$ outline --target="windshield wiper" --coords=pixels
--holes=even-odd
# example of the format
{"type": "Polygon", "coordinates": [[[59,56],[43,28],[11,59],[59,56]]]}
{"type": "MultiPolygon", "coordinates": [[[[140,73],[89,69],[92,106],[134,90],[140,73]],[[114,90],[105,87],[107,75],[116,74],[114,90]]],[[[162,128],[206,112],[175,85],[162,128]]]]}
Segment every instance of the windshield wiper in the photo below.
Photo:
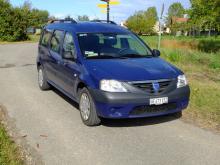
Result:
{"type": "Polygon", "coordinates": [[[145,55],[135,54],[126,54],[119,57],[120,58],[150,58],[153,56],[149,55],[145,55]]]}

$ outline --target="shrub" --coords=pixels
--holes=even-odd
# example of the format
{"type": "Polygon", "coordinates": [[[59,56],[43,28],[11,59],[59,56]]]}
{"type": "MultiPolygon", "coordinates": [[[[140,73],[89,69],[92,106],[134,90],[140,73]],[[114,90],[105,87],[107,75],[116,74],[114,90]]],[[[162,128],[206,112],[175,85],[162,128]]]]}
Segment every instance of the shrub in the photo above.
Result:
{"type": "Polygon", "coordinates": [[[24,14],[20,8],[13,8],[7,0],[0,0],[0,40],[7,41],[11,41],[26,40],[27,38],[26,29],[28,25],[26,16],[24,14]]]}

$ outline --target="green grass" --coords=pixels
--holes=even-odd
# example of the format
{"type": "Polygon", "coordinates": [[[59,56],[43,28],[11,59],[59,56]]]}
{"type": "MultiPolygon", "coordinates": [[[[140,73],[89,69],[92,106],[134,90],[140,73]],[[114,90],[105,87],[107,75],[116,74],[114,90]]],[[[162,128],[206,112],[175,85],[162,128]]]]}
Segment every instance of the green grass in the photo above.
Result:
{"type": "Polygon", "coordinates": [[[29,35],[28,38],[28,40],[24,41],[17,41],[13,42],[3,41],[0,40],[0,44],[4,44],[17,43],[35,43],[39,41],[40,35],[29,35]]]}
{"type": "MultiPolygon", "coordinates": [[[[220,130],[220,51],[216,52],[208,53],[197,49],[189,48],[188,49],[177,46],[173,48],[167,44],[163,44],[161,50],[161,57],[180,68],[187,75],[189,82],[191,90],[191,95],[189,108],[184,112],[185,116],[189,117],[193,120],[198,120],[202,121],[205,125],[205,127],[214,127],[220,130]]],[[[146,42],[153,48],[156,48],[157,44],[157,37],[153,36],[154,37],[143,37],[146,42]]],[[[179,40],[186,40],[183,42],[194,42],[191,37],[187,40],[187,38],[183,38],[181,39],[176,39],[175,42],[179,43],[179,40]]],[[[171,41],[169,37],[165,38],[166,42],[171,41]]],[[[203,40],[199,38],[194,40],[203,40]]],[[[213,42],[219,42],[214,40],[213,42]]],[[[172,42],[169,43],[172,44],[172,42]]]]}
{"type": "MultiPolygon", "coordinates": [[[[168,47],[176,48],[180,48],[184,49],[188,48],[191,49],[195,49],[199,51],[210,53],[215,53],[220,51],[220,37],[189,37],[181,36],[183,37],[166,36],[162,36],[162,38],[161,45],[165,47],[170,46],[168,47]]],[[[142,36],[141,38],[145,40],[150,46],[156,48],[158,45],[158,36],[142,36]]]]}
{"type": "Polygon", "coordinates": [[[0,165],[20,165],[24,164],[22,160],[21,159],[21,154],[20,156],[19,151],[15,143],[11,140],[7,134],[7,133],[3,126],[0,123],[0,165]]]}

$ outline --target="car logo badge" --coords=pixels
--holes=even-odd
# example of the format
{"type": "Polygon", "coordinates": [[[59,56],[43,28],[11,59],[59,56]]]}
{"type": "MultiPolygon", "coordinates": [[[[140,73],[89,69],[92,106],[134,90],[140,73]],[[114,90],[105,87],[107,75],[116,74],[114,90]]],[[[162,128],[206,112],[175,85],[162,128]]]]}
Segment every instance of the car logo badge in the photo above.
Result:
{"type": "Polygon", "coordinates": [[[157,93],[159,92],[160,88],[160,84],[157,82],[153,82],[152,84],[154,92],[157,93]]]}

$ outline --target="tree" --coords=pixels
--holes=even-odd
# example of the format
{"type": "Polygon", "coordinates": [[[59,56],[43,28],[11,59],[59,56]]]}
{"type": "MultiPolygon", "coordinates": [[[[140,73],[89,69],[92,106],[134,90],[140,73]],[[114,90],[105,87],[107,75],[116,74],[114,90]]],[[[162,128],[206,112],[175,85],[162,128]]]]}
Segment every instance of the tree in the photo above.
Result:
{"type": "Polygon", "coordinates": [[[177,18],[181,18],[185,16],[184,15],[186,12],[184,8],[180,2],[176,2],[176,3],[171,4],[169,8],[168,9],[168,15],[166,19],[166,25],[171,28],[172,33],[176,33],[179,30],[183,30],[182,28],[186,25],[182,25],[185,23],[179,23],[175,22],[176,17],[177,18]]]}
{"type": "Polygon", "coordinates": [[[31,4],[27,1],[25,1],[24,5],[20,7],[14,7],[10,4],[8,0],[0,0],[0,40],[9,41],[16,41],[29,39],[28,38],[26,31],[28,27],[39,27],[46,23],[47,21],[48,15],[49,15],[47,11],[43,11],[36,9],[31,9],[31,4]]]}
{"type": "Polygon", "coordinates": [[[143,30],[142,25],[143,27],[144,17],[144,12],[142,11],[137,11],[139,12],[135,12],[135,14],[131,16],[127,19],[127,27],[133,31],[134,32],[138,34],[141,34],[143,30]]]}
{"type": "Polygon", "coordinates": [[[76,20],[81,21],[89,21],[90,20],[88,16],[86,15],[81,15],[83,16],[78,16],[78,19],[76,20]]]}
{"type": "Polygon", "coordinates": [[[195,27],[197,25],[199,25],[199,30],[202,29],[209,29],[209,34],[210,36],[211,29],[219,29],[220,19],[220,14],[219,10],[220,2],[219,0],[205,0],[207,1],[201,0],[190,0],[192,5],[191,9],[189,11],[191,20],[191,24],[195,27]]]}
{"type": "Polygon", "coordinates": [[[0,40],[9,41],[27,40],[26,30],[27,26],[27,19],[24,15],[24,14],[20,8],[13,8],[9,2],[8,0],[0,0],[0,40]]]}
{"type": "Polygon", "coordinates": [[[30,15],[30,26],[36,27],[40,27],[44,26],[47,22],[48,21],[49,15],[48,11],[44,10],[34,9],[32,9],[30,15]]]}
{"type": "Polygon", "coordinates": [[[158,19],[157,14],[156,8],[155,7],[151,7],[146,10],[148,11],[140,11],[136,12],[133,16],[130,16],[127,20],[127,27],[133,31],[138,34],[153,34],[155,33],[153,29],[158,19]]]}
{"type": "Polygon", "coordinates": [[[144,28],[143,26],[144,33],[149,34],[153,34],[155,33],[154,29],[153,29],[155,25],[158,20],[158,17],[157,12],[155,7],[150,7],[144,14],[144,20],[145,18],[144,24],[144,28]]]}
{"type": "Polygon", "coordinates": [[[184,8],[180,2],[175,2],[177,3],[174,3],[169,7],[168,12],[168,18],[175,17],[183,17],[185,13],[185,9],[184,8]]]}
{"type": "Polygon", "coordinates": [[[25,15],[28,20],[28,26],[31,27],[41,27],[47,23],[49,16],[49,15],[48,11],[44,10],[40,10],[35,8],[32,9],[32,5],[29,1],[25,1],[21,8],[22,11],[25,15]]]}

